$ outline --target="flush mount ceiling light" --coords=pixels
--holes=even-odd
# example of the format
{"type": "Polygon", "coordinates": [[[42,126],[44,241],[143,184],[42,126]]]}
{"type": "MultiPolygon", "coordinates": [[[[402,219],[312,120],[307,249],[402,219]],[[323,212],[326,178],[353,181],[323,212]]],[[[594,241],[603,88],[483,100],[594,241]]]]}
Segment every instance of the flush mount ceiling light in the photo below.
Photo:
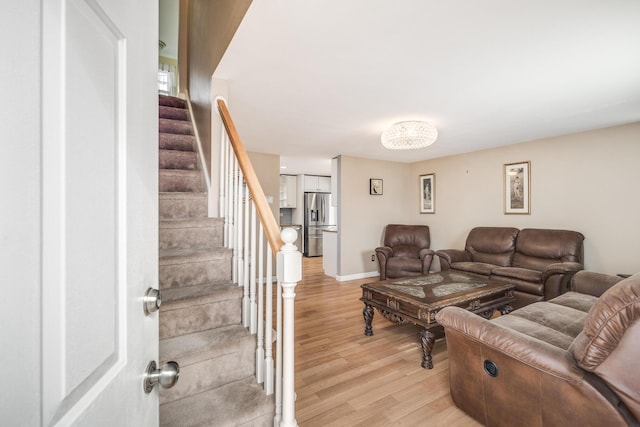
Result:
{"type": "Polygon", "coordinates": [[[404,150],[424,148],[434,143],[438,136],[437,130],[431,123],[418,121],[403,121],[395,124],[388,128],[382,133],[381,138],[382,145],[386,148],[396,150],[404,150]]]}

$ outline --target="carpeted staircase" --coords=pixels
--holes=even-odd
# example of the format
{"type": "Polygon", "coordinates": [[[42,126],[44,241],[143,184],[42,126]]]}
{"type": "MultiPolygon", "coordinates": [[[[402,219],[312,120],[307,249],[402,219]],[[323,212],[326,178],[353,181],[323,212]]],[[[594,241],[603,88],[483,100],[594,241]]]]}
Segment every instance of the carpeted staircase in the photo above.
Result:
{"type": "Polygon", "coordinates": [[[173,388],[160,390],[160,426],[273,426],[274,404],[272,395],[267,397],[255,378],[255,339],[241,323],[241,309],[242,289],[231,283],[231,250],[223,247],[223,219],[208,217],[206,186],[201,172],[193,133],[186,102],[182,99],[160,95],[159,120],[160,166],[159,177],[159,243],[160,247],[159,284],[162,295],[162,305],[160,311],[160,366],[171,360],[178,362],[181,370],[179,380],[173,388]]]}

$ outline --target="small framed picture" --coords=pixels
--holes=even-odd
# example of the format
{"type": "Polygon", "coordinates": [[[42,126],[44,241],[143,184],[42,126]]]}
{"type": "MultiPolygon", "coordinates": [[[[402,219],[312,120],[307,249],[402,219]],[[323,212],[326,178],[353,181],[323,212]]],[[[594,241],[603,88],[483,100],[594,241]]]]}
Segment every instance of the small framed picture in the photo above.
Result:
{"type": "Polygon", "coordinates": [[[435,213],[435,174],[434,173],[430,174],[420,175],[420,214],[431,214],[435,213]]]}
{"type": "Polygon", "coordinates": [[[524,162],[504,164],[504,214],[530,214],[530,161],[524,162]]]}
{"type": "Polygon", "coordinates": [[[372,178],[371,180],[370,178],[370,195],[382,195],[383,193],[383,179],[376,179],[372,178]]]}

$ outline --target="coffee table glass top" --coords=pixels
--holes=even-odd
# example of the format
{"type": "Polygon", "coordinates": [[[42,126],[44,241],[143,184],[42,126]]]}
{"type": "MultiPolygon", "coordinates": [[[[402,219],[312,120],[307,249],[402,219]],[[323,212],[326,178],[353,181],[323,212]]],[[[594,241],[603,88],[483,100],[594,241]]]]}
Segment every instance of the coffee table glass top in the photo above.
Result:
{"type": "Polygon", "coordinates": [[[457,294],[475,294],[476,289],[480,294],[486,291],[493,292],[497,288],[502,288],[506,285],[490,282],[488,278],[483,276],[449,271],[443,271],[422,276],[401,278],[366,284],[363,287],[375,288],[377,292],[393,295],[408,297],[414,299],[421,300],[425,303],[434,302],[453,297],[457,294]]]}

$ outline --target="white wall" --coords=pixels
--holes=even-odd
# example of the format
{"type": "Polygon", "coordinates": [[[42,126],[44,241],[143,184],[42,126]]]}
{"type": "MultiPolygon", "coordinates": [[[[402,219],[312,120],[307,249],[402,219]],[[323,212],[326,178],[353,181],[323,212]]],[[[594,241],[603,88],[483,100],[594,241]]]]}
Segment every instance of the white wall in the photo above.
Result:
{"type": "MultiPolygon", "coordinates": [[[[585,235],[585,269],[607,273],[634,273],[640,271],[640,260],[635,249],[640,238],[640,199],[637,187],[640,182],[640,123],[625,125],[534,141],[410,164],[406,164],[342,157],[341,173],[343,177],[340,211],[343,219],[341,230],[341,251],[338,275],[355,275],[372,271],[378,264],[365,262],[368,255],[378,246],[382,229],[387,223],[398,222],[430,225],[432,249],[463,248],[468,231],[475,226],[502,226],[567,229],[579,231],[585,235]],[[502,165],[521,161],[531,161],[531,215],[504,215],[502,165]],[[435,173],[435,214],[419,214],[419,175],[435,173]],[[384,197],[368,196],[368,178],[384,178],[384,197]]],[[[432,268],[439,269],[437,258],[432,268]]]]}
{"type": "Polygon", "coordinates": [[[347,279],[354,275],[366,275],[377,271],[377,261],[371,261],[375,248],[381,244],[383,228],[389,223],[405,223],[411,218],[411,213],[407,206],[410,188],[407,184],[410,172],[408,165],[403,163],[365,159],[346,156],[339,156],[339,176],[340,196],[338,212],[339,220],[338,276],[347,279]],[[383,195],[369,195],[369,181],[372,177],[383,179],[383,195]]]}
{"type": "Polygon", "coordinates": [[[218,109],[216,98],[221,97],[227,102],[227,106],[230,108],[229,94],[227,81],[222,79],[212,78],[211,83],[211,100],[212,104],[211,111],[211,141],[202,141],[203,144],[210,144],[210,149],[205,150],[210,152],[210,169],[208,173],[210,177],[210,186],[208,195],[209,207],[209,216],[214,217],[220,216],[219,207],[219,201],[220,193],[219,189],[220,181],[220,150],[223,125],[218,109]]]}
{"type": "Polygon", "coordinates": [[[159,55],[178,60],[178,33],[179,11],[179,0],[159,0],[159,39],[166,43],[166,47],[159,52],[159,55]]]}
{"type": "Polygon", "coordinates": [[[271,200],[270,207],[277,221],[279,222],[280,199],[279,196],[279,171],[280,157],[277,155],[251,152],[247,152],[266,197],[271,200]]]}

